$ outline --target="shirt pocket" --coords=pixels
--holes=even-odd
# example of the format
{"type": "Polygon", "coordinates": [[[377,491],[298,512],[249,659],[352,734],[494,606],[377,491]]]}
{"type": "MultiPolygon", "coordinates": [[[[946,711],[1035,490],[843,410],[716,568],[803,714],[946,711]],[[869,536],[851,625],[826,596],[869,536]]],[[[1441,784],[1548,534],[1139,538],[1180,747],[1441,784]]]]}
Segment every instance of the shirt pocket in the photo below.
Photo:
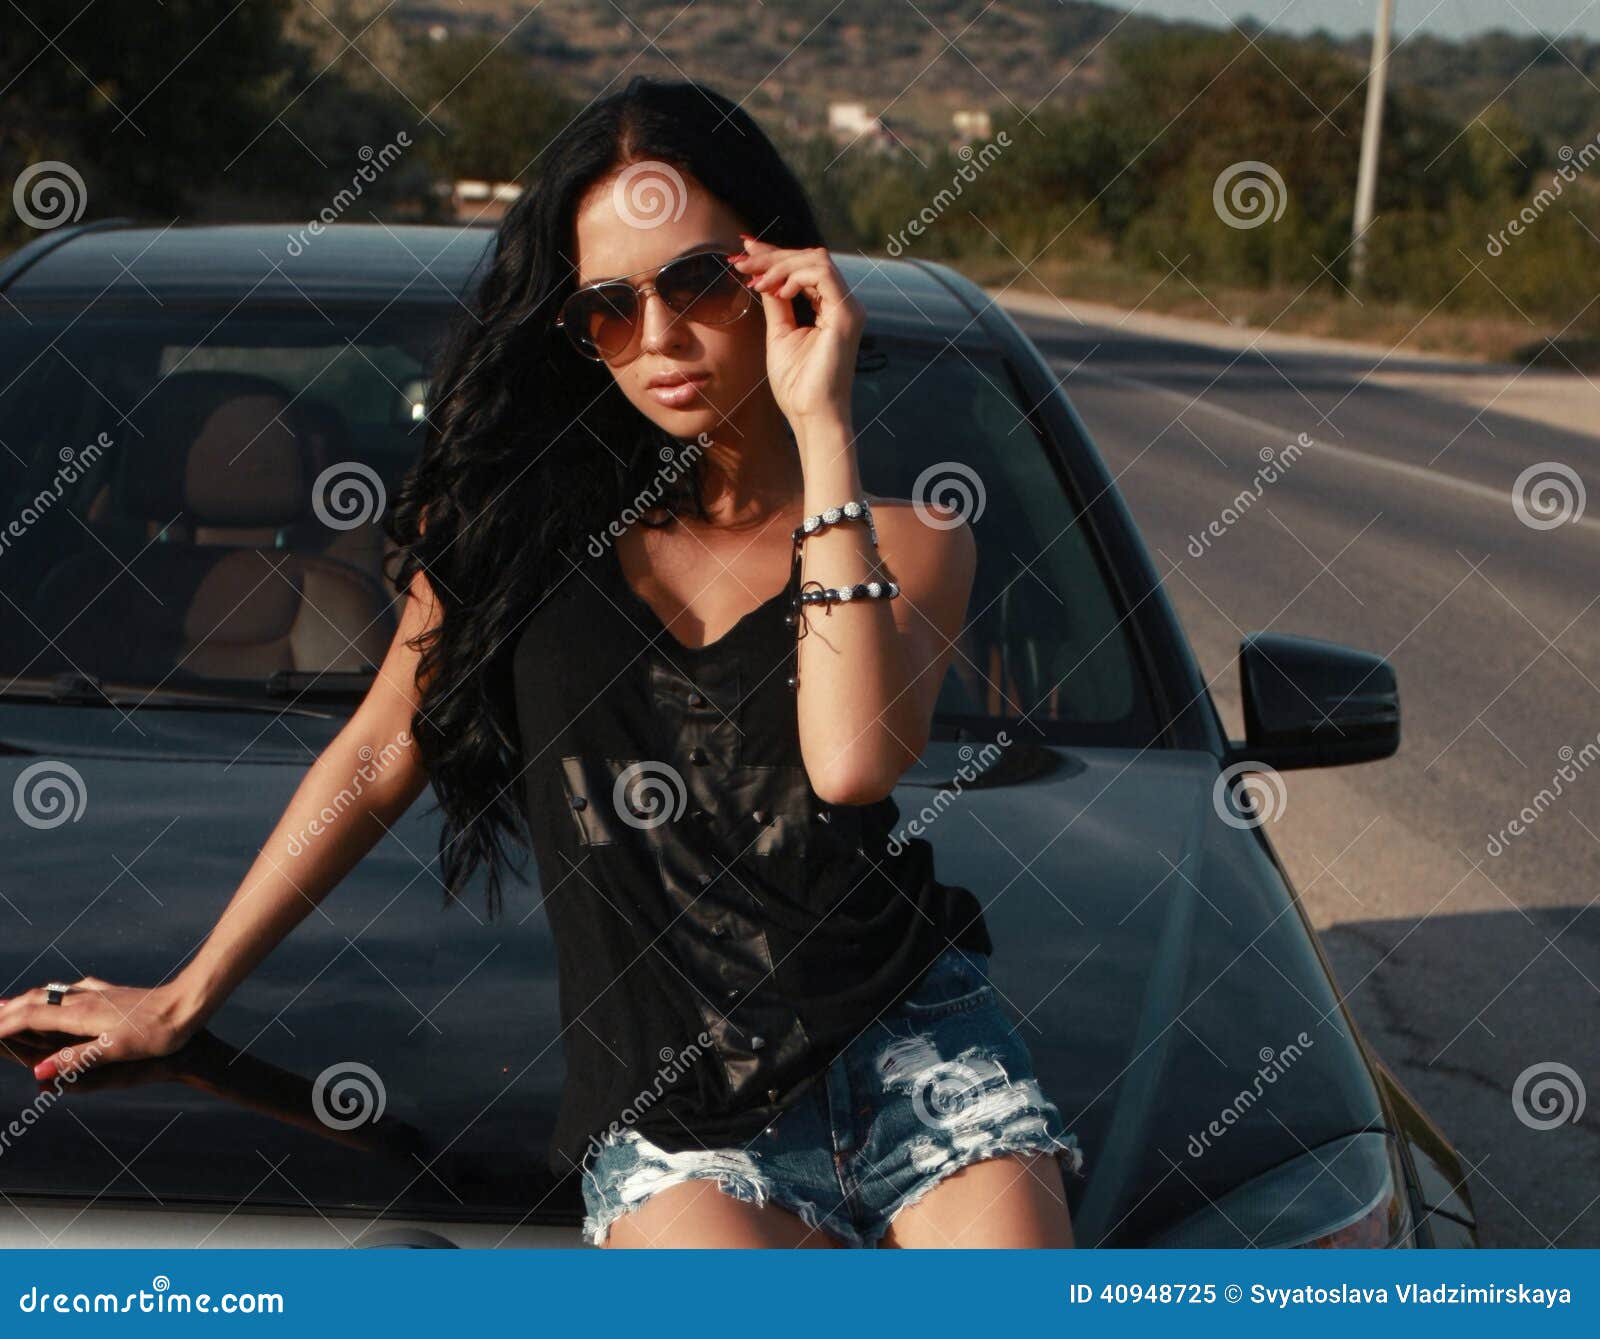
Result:
{"type": "Polygon", "coordinates": [[[688,795],[681,773],[666,762],[644,759],[592,759],[579,754],[560,758],[562,786],[568,810],[572,814],[580,844],[593,847],[626,843],[638,846],[655,845],[651,831],[682,816],[688,795]]]}

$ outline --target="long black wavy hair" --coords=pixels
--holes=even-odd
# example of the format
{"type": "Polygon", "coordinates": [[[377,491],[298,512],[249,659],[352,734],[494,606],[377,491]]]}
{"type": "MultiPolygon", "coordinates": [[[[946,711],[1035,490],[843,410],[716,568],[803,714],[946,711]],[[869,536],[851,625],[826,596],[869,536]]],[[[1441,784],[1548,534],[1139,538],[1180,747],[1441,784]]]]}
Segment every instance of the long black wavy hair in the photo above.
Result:
{"type": "MultiPolygon", "coordinates": [[[[530,848],[510,662],[518,630],[556,580],[585,560],[584,545],[646,491],[658,494],[665,525],[685,512],[704,519],[701,452],[673,482],[662,481],[661,461],[686,445],[646,418],[625,398],[605,364],[578,357],[551,323],[576,281],[575,211],[590,187],[633,162],[660,161],[691,177],[734,212],[749,233],[781,247],[826,245],[806,191],[750,114],[702,83],[640,76],[574,118],[540,157],[543,165],[505,217],[466,303],[449,328],[432,370],[424,445],[397,491],[383,527],[399,553],[390,578],[402,596],[423,570],[441,610],[437,624],[409,644],[420,652],[413,734],[444,818],[439,851],[448,906],[481,863],[487,867],[486,909],[491,920],[500,914],[507,839],[530,848]]],[[[797,303],[797,321],[814,320],[803,300],[797,303]]]]}

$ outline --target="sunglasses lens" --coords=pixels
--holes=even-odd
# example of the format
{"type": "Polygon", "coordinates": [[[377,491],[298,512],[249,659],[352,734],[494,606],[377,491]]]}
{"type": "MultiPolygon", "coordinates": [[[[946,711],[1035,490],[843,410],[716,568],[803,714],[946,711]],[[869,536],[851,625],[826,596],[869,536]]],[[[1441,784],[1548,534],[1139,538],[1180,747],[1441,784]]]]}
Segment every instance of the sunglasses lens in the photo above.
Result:
{"type": "MultiPolygon", "coordinates": [[[[700,323],[717,325],[731,322],[746,311],[752,298],[740,275],[720,253],[698,253],[666,264],[657,273],[656,290],[673,312],[700,323]]],[[[640,309],[638,292],[625,281],[580,290],[568,297],[561,310],[562,328],[579,352],[593,359],[610,358],[622,354],[634,340],[640,309]]]]}
{"type": "Polygon", "coordinates": [[[571,296],[560,311],[563,327],[578,350],[590,357],[607,357],[622,353],[632,340],[638,310],[637,295],[630,285],[619,283],[586,289],[571,296]]]}
{"type": "Polygon", "coordinates": [[[709,324],[724,324],[740,316],[748,305],[749,295],[742,278],[722,255],[715,253],[701,253],[673,262],[663,268],[657,279],[658,290],[664,301],[676,311],[694,321],[709,324]]]}

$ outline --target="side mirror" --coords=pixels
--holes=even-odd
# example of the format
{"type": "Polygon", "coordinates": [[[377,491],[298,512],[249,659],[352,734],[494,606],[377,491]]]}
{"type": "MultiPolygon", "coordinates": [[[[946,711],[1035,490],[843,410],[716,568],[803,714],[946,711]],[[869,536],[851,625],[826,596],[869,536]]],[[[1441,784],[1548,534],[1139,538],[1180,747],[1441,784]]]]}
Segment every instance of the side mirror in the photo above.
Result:
{"type": "Polygon", "coordinates": [[[1335,643],[1287,634],[1261,632],[1248,634],[1240,645],[1240,669],[1246,741],[1230,741],[1225,765],[1244,760],[1259,761],[1277,770],[1365,762],[1394,755],[1400,740],[1398,691],[1394,669],[1384,657],[1335,643]]]}

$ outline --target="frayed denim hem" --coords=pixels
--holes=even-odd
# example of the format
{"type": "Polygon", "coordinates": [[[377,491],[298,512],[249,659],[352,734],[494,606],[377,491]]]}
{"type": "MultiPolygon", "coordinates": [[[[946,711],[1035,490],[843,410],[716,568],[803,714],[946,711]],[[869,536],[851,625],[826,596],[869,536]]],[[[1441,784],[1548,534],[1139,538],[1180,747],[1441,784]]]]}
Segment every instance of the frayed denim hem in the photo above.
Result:
{"type": "Polygon", "coordinates": [[[641,1151],[641,1161],[619,1181],[615,1189],[618,1201],[607,1205],[597,1214],[586,1214],[581,1229],[586,1244],[603,1247],[613,1222],[643,1205],[649,1198],[673,1186],[696,1180],[714,1180],[718,1190],[739,1200],[759,1206],[770,1204],[796,1214],[810,1230],[823,1233],[842,1246],[861,1246],[858,1236],[842,1236],[839,1225],[824,1224],[816,1203],[775,1191],[770,1181],[756,1171],[749,1155],[736,1150],[693,1151],[677,1154],[641,1151]]]}
{"type": "Polygon", "coordinates": [[[901,1210],[917,1202],[953,1174],[977,1162],[1016,1153],[1051,1152],[1063,1174],[1063,1191],[1068,1176],[1082,1180],[1085,1159],[1075,1132],[1056,1133],[1062,1121],[1060,1110],[1045,1096],[1035,1075],[1013,1082],[1000,1060],[986,1046],[969,1047],[952,1061],[933,1059],[930,1039],[918,1034],[886,1049],[880,1070],[889,1086],[910,1088],[916,1109],[929,1130],[911,1138],[912,1159],[924,1177],[888,1207],[864,1235],[865,1245],[876,1246],[901,1210]]]}
{"type": "Polygon", "coordinates": [[[926,1178],[905,1194],[864,1235],[862,1244],[867,1247],[878,1248],[899,1213],[922,1199],[932,1190],[957,1172],[976,1163],[1017,1153],[1050,1152],[1064,1172],[1082,1180],[1084,1159],[1076,1134],[1054,1136],[1044,1133],[1024,1132],[1013,1136],[999,1135],[992,1142],[953,1154],[926,1178]]]}

